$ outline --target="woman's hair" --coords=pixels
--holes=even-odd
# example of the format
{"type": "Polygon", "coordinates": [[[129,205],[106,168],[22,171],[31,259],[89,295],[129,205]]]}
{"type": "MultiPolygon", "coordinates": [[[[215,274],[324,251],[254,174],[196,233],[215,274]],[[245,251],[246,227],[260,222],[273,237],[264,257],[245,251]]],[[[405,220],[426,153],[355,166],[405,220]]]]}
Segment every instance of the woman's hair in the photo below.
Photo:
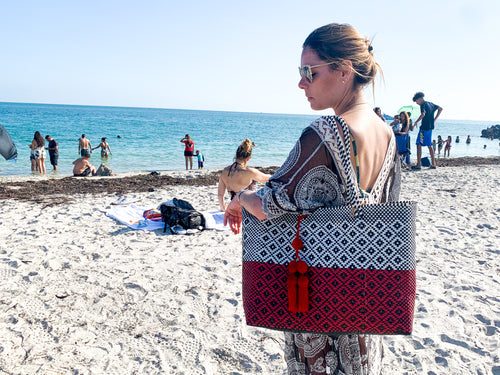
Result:
{"type": "Polygon", "coordinates": [[[401,129],[404,131],[405,128],[409,126],[409,118],[407,113],[403,111],[399,114],[399,118],[402,125],[401,129]]]}
{"type": "Polygon", "coordinates": [[[252,152],[252,142],[247,138],[240,144],[236,152],[236,159],[245,159],[251,156],[252,152]]]}
{"type": "Polygon", "coordinates": [[[34,139],[37,144],[38,147],[43,147],[45,144],[45,142],[39,131],[36,131],[34,135],[34,139]]]}
{"type": "Polygon", "coordinates": [[[363,37],[351,26],[347,24],[341,24],[333,23],[321,27],[315,30],[308,36],[303,45],[303,49],[307,47],[313,50],[321,60],[328,62],[337,62],[330,65],[330,69],[334,70],[341,66],[342,62],[348,59],[352,64],[352,69],[355,75],[354,80],[355,85],[364,86],[374,81],[375,74],[381,69],[379,65],[375,60],[373,54],[373,48],[371,45],[371,41],[363,37]]]}

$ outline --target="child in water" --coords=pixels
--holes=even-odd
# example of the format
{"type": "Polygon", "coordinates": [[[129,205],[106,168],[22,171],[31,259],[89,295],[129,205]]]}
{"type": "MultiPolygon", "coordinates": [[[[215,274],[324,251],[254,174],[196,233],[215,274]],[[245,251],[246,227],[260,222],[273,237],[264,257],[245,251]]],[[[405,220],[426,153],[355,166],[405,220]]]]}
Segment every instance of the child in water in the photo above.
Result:
{"type": "Polygon", "coordinates": [[[197,149],[196,154],[198,162],[198,169],[203,169],[204,161],[204,155],[198,150],[197,149]]]}

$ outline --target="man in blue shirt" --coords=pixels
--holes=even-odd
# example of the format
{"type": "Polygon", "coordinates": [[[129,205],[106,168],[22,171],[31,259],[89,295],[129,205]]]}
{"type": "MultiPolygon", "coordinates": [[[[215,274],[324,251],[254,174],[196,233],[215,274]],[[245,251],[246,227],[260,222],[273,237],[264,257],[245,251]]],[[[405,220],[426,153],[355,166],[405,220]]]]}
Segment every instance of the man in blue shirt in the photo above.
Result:
{"type": "Polygon", "coordinates": [[[418,92],[413,96],[413,101],[420,106],[421,114],[414,124],[415,128],[419,122],[422,121],[416,142],[417,148],[417,164],[411,169],[417,170],[421,170],[421,160],[422,146],[428,146],[430,157],[431,155],[431,169],[436,169],[436,162],[432,145],[432,131],[434,128],[434,124],[442,111],[441,107],[431,102],[425,101],[423,92],[418,92]],[[437,111],[436,115],[433,114],[437,111]]]}

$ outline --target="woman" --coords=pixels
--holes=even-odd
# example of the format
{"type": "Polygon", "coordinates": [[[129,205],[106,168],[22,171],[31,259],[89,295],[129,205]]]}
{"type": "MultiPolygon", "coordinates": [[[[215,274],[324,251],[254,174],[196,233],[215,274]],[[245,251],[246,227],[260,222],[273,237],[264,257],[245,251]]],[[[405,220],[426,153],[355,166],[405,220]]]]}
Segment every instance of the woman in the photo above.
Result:
{"type": "Polygon", "coordinates": [[[94,150],[100,147],[101,147],[101,158],[106,158],[110,155],[112,155],[109,144],[106,141],[106,137],[102,137],[101,139],[101,143],[96,147],[91,149],[92,150],[94,150]]]}
{"type": "Polygon", "coordinates": [[[27,146],[31,149],[30,153],[31,171],[33,172],[37,171],[37,162],[35,156],[36,141],[33,139],[31,143],[27,146]]]}
{"type": "Polygon", "coordinates": [[[410,129],[410,125],[409,118],[407,113],[403,111],[399,115],[399,119],[401,127],[400,130],[394,132],[395,134],[398,148],[398,152],[401,157],[401,162],[404,169],[409,169],[410,159],[410,150],[408,147],[408,132],[410,129]]]}
{"type": "Polygon", "coordinates": [[[226,204],[224,198],[224,196],[227,189],[231,199],[241,190],[250,188],[254,181],[259,182],[267,182],[272,175],[265,174],[254,168],[248,167],[246,166],[251,157],[252,151],[252,142],[247,138],[241,143],[236,152],[235,162],[223,170],[219,179],[218,194],[219,205],[221,211],[226,211],[226,204]]]}
{"type": "MultiPolygon", "coordinates": [[[[365,193],[365,201],[378,202],[398,199],[400,184],[400,165],[393,132],[370,108],[364,97],[363,87],[373,82],[379,66],[374,59],[370,41],[360,36],[356,30],[348,25],[330,24],[313,31],[303,44],[301,60],[299,88],[303,89],[312,109],[317,110],[332,109],[338,116],[336,122],[345,121],[352,136],[351,153],[352,168],[347,171],[332,156],[330,139],[326,139],[328,123],[322,117],[315,121],[304,131],[282,167],[272,176],[266,186],[257,192],[240,191],[228,206],[224,218],[234,233],[239,233],[241,228],[241,206],[259,219],[274,218],[290,211],[309,210],[322,206],[347,204],[344,173],[350,173],[365,193]],[[355,173],[357,161],[359,166],[359,174],[355,173]],[[356,148],[358,157],[353,156],[356,148]]],[[[285,356],[289,374],[380,374],[382,350],[381,337],[362,334],[326,335],[322,334],[285,332],[285,356]]]]}
{"type": "Polygon", "coordinates": [[[439,134],[437,138],[438,140],[437,139],[438,147],[438,157],[440,154],[442,149],[445,142],[444,141],[440,135],[439,134]]]}
{"type": "Polygon", "coordinates": [[[448,136],[446,140],[445,142],[444,140],[444,152],[443,156],[445,157],[448,156],[449,158],[450,154],[452,140],[452,137],[450,136],[448,136]]]}
{"type": "Polygon", "coordinates": [[[192,159],[194,152],[194,141],[190,138],[189,134],[186,134],[184,138],[180,140],[180,142],[185,144],[185,148],[184,153],[185,158],[186,170],[188,170],[188,161],[190,165],[190,169],[193,169],[193,163],[192,159]]]}
{"type": "Polygon", "coordinates": [[[44,149],[45,142],[39,131],[36,131],[32,142],[30,146],[31,150],[32,150],[30,158],[32,158],[32,172],[33,170],[33,160],[34,162],[35,170],[43,174],[46,174],[45,164],[44,164],[46,156],[45,147],[44,149]]]}

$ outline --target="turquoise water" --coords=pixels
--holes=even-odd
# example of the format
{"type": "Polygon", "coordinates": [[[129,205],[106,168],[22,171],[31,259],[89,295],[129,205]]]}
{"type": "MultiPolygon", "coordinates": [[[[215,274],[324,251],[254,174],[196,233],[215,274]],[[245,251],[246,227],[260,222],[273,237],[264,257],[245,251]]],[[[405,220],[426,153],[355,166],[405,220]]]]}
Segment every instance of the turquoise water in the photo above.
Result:
{"type": "MultiPolygon", "coordinates": [[[[91,142],[93,147],[99,145],[101,137],[106,137],[113,154],[107,160],[101,159],[99,150],[95,150],[90,160],[97,168],[103,161],[115,172],[185,170],[183,151],[185,146],[179,140],[189,133],[195,143],[195,148],[205,154],[205,168],[221,168],[231,163],[239,143],[247,137],[257,144],[250,162],[252,166],[281,165],[304,128],[318,116],[311,115],[296,115],[142,108],[85,106],[12,103],[0,103],[0,123],[7,129],[18,149],[18,158],[16,162],[0,160],[0,176],[22,176],[31,174],[29,145],[36,130],[40,131],[43,137],[48,133],[59,142],[59,176],[72,175],[72,163],[78,156],[78,140],[83,132],[91,142]]],[[[438,134],[445,138],[450,134],[453,139],[450,157],[473,156],[500,156],[499,141],[480,138],[481,130],[496,123],[485,122],[446,120],[438,120],[434,134],[436,139],[438,134]],[[465,144],[466,135],[471,135],[472,142],[469,146],[465,144]],[[457,135],[462,139],[460,143],[454,143],[457,135]]],[[[47,171],[51,173],[52,169],[47,156],[46,165],[47,171]]],[[[193,167],[197,168],[196,158],[193,158],[193,167]]],[[[413,144],[417,132],[412,132],[413,144]]],[[[413,158],[417,153],[412,148],[413,158]]]]}

